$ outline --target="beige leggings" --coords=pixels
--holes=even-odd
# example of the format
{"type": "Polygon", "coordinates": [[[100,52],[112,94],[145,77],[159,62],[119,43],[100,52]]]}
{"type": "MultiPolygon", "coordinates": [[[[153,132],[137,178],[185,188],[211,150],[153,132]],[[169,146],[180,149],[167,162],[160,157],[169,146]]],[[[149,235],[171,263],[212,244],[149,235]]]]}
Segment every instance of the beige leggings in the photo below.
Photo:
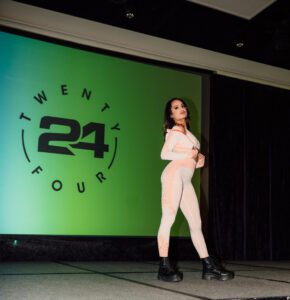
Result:
{"type": "Polygon", "coordinates": [[[201,222],[199,206],[196,194],[191,182],[195,167],[195,162],[191,159],[184,160],[176,160],[169,163],[164,170],[161,177],[162,187],[162,216],[158,234],[158,241],[159,257],[167,257],[169,245],[170,231],[173,224],[179,207],[180,207],[189,225],[192,242],[200,258],[208,257],[208,253],[201,227],[201,222]]]}

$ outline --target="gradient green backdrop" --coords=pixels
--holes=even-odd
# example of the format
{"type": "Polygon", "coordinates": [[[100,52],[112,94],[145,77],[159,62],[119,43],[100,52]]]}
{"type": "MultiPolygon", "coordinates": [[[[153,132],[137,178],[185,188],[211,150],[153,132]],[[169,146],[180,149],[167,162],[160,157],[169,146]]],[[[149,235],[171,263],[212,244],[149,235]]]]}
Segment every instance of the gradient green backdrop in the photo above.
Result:
{"type": "MultiPolygon", "coordinates": [[[[0,31],[0,83],[1,101],[0,120],[1,130],[0,163],[1,167],[0,194],[0,234],[74,235],[133,236],[156,236],[161,216],[160,197],[161,192],[160,175],[167,162],[160,160],[160,152],[163,142],[162,127],[164,106],[167,100],[175,96],[183,97],[190,107],[192,118],[191,131],[200,139],[201,109],[201,76],[181,69],[156,65],[68,47],[0,31]],[[109,145],[109,151],[105,153],[103,159],[94,157],[93,151],[73,148],[68,145],[72,142],[54,142],[50,144],[68,147],[75,155],[67,155],[39,152],[37,147],[39,136],[45,132],[68,133],[69,127],[54,125],[49,129],[40,129],[40,120],[44,115],[76,120],[82,127],[90,122],[105,124],[105,143],[109,145]],[[42,105],[33,98],[43,91],[48,98],[42,105]],[[53,180],[60,180],[63,188],[59,191],[53,190],[52,185],[53,180]],[[110,169],[107,169],[113,157],[115,138],[118,142],[115,159],[110,169]],[[81,96],[84,88],[92,93],[89,100],[81,96]],[[22,144],[22,129],[24,133],[23,139],[30,162],[26,159],[22,144]],[[106,178],[102,183],[96,177],[97,172],[102,172],[106,178]],[[77,186],[77,182],[85,184],[85,191],[80,193],[77,186]],[[61,94],[61,85],[66,85],[67,95],[61,94]],[[40,165],[42,172],[32,174],[33,170],[40,165]],[[20,118],[21,113],[25,114],[30,120],[20,118]],[[111,107],[102,111],[105,102],[111,107]],[[118,123],[120,130],[110,129],[118,123]]],[[[172,236],[188,236],[188,226],[180,211],[172,231],[172,236]]],[[[199,170],[194,177],[195,190],[199,196],[199,170]]],[[[93,142],[95,136],[92,134],[82,141],[93,142]]]]}

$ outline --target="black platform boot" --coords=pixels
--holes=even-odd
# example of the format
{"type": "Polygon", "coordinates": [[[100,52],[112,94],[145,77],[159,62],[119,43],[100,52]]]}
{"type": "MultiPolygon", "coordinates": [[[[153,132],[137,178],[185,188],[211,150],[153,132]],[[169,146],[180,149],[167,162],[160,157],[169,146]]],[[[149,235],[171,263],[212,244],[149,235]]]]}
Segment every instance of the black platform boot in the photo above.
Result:
{"type": "Polygon", "coordinates": [[[158,279],[161,280],[169,282],[178,282],[182,280],[183,279],[183,275],[182,272],[180,272],[174,269],[170,263],[168,257],[161,257],[160,264],[159,263],[158,279]]]}
{"type": "Polygon", "coordinates": [[[218,260],[212,256],[207,257],[202,259],[203,268],[202,279],[208,280],[215,279],[224,281],[225,280],[229,280],[234,278],[234,272],[226,270],[218,260]]]}

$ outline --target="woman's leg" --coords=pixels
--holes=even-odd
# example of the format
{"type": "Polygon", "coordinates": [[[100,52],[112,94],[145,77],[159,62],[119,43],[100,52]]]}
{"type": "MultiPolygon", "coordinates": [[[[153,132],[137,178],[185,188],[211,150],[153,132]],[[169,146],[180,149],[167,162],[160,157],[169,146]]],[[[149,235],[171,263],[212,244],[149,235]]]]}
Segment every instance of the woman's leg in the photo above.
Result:
{"type": "Polygon", "coordinates": [[[182,191],[182,181],[180,173],[177,167],[171,166],[166,168],[162,175],[162,216],[160,225],[158,233],[158,248],[160,257],[168,257],[169,241],[171,228],[174,222],[180,202],[182,191]]]}
{"type": "Polygon", "coordinates": [[[196,194],[191,182],[192,175],[192,171],[187,168],[183,168],[181,171],[183,182],[183,192],[180,205],[181,209],[187,220],[189,225],[192,241],[197,251],[199,256],[202,260],[203,268],[202,278],[207,279],[228,280],[234,278],[234,272],[226,270],[220,263],[217,263],[213,257],[208,255],[207,249],[203,234],[201,228],[201,222],[199,206],[196,194]]]}
{"type": "Polygon", "coordinates": [[[201,228],[201,221],[199,205],[197,197],[194,189],[191,182],[192,175],[192,171],[186,168],[182,169],[183,183],[183,191],[180,206],[181,209],[188,222],[190,230],[191,238],[194,246],[200,258],[208,257],[208,252],[207,248],[201,228]]]}

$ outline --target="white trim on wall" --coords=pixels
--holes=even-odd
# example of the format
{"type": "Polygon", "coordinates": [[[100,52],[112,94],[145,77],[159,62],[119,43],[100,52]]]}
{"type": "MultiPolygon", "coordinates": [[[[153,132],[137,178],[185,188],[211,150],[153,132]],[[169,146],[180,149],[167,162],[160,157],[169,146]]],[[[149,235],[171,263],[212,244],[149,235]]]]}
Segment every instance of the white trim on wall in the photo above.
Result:
{"type": "Polygon", "coordinates": [[[269,85],[286,89],[290,89],[290,70],[285,69],[227,55],[188,45],[123,29],[108,25],[56,12],[9,0],[0,0],[0,24],[9,27],[80,44],[131,55],[203,69],[227,76],[269,85]]]}

